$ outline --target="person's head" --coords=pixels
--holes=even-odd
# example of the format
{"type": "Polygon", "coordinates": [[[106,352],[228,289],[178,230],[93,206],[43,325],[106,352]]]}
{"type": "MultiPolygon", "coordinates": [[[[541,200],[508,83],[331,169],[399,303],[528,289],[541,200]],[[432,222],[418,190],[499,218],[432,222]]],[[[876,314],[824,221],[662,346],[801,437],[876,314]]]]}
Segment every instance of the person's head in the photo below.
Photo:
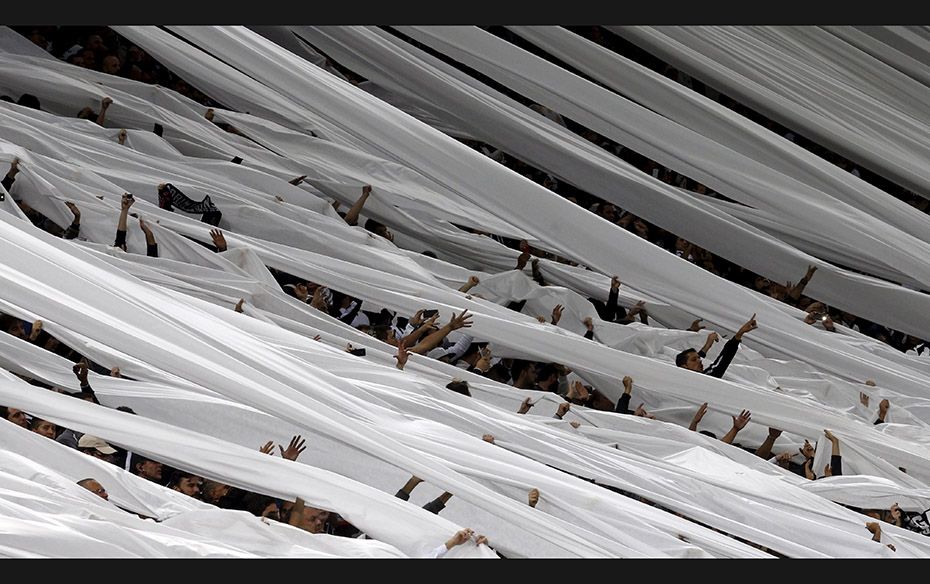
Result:
{"type": "Polygon", "coordinates": [[[26,413],[19,409],[0,406],[0,417],[5,420],[26,428],[29,426],[26,413]]]}
{"type": "Polygon", "coordinates": [[[698,372],[704,372],[703,362],[698,353],[695,349],[689,348],[677,354],[675,360],[676,366],[698,372]]]}
{"type": "Polygon", "coordinates": [[[425,250],[420,254],[434,259],[438,259],[436,254],[433,252],[429,250],[425,250]]]}
{"type": "Polygon", "coordinates": [[[446,388],[466,396],[471,397],[467,381],[457,379],[453,379],[450,383],[446,385],[446,388]]]}
{"type": "Polygon", "coordinates": [[[103,58],[101,70],[102,72],[107,74],[114,75],[118,74],[121,68],[121,63],[119,58],[115,55],[108,55],[103,58]]]}
{"type": "Polygon", "coordinates": [[[88,36],[86,41],[83,46],[85,50],[90,50],[96,52],[100,52],[108,50],[105,45],[101,36],[96,34],[93,34],[88,36]]]}
{"type": "Polygon", "coordinates": [[[4,319],[5,331],[15,337],[23,339],[26,338],[25,328],[23,323],[24,322],[17,318],[11,317],[4,319]]]}
{"type": "Polygon", "coordinates": [[[644,239],[648,239],[650,233],[648,225],[641,218],[636,218],[633,222],[633,230],[636,235],[644,239]]]}
{"type": "Polygon", "coordinates": [[[511,372],[503,363],[499,362],[491,366],[491,367],[485,375],[488,378],[496,382],[507,384],[511,379],[511,372]]]}
{"type": "Polygon", "coordinates": [[[689,242],[683,238],[677,237],[675,241],[674,247],[676,252],[680,252],[683,254],[687,250],[689,246],[689,242]]]}
{"type": "Polygon", "coordinates": [[[297,527],[311,533],[323,533],[331,512],[325,510],[308,506],[305,506],[302,513],[297,527]]]}
{"type": "Polygon", "coordinates": [[[111,446],[101,438],[87,434],[85,434],[78,440],[78,450],[93,457],[109,462],[113,461],[113,455],[117,453],[117,450],[111,446]]]}
{"type": "Polygon", "coordinates": [[[201,485],[201,499],[206,502],[217,505],[224,496],[230,491],[231,487],[227,485],[214,480],[204,479],[201,485]]]}
{"type": "Polygon", "coordinates": [[[706,430],[702,430],[698,433],[708,436],[713,439],[717,439],[717,435],[712,432],[706,430]]]}
{"type": "Polygon", "coordinates": [[[194,498],[200,498],[203,480],[201,476],[182,470],[175,470],[172,474],[169,482],[167,486],[172,489],[194,498]]]}
{"type": "Polygon", "coordinates": [[[255,516],[280,521],[280,513],[277,501],[273,498],[268,496],[250,492],[243,496],[242,503],[245,510],[251,513],[255,516]]]}
{"type": "Polygon", "coordinates": [[[2,101],[10,103],[15,103],[15,99],[14,101],[11,96],[7,95],[4,95],[0,96],[0,101],[2,101]]]}
{"type": "Polygon", "coordinates": [[[771,284],[771,281],[763,276],[756,276],[754,282],[754,288],[758,291],[765,293],[768,289],[771,284]]]}
{"type": "Polygon", "coordinates": [[[547,363],[537,368],[537,384],[552,389],[553,384],[558,384],[559,372],[557,366],[553,363],[547,363]]]}
{"type": "Polygon", "coordinates": [[[86,106],[80,110],[76,116],[80,119],[96,120],[97,114],[91,107],[86,106]]]}
{"type": "Polygon", "coordinates": [[[95,393],[91,391],[82,391],[80,392],[72,393],[71,396],[91,403],[100,404],[96,397],[95,393]]]}
{"type": "Polygon", "coordinates": [[[511,369],[511,375],[515,381],[513,386],[521,388],[530,388],[536,382],[537,376],[536,364],[530,361],[519,359],[514,359],[511,369]]]}
{"type": "Polygon", "coordinates": [[[132,472],[138,476],[154,482],[159,482],[162,480],[163,464],[159,462],[138,454],[134,454],[131,463],[132,472]]]}
{"type": "Polygon", "coordinates": [[[364,229],[376,234],[387,239],[393,240],[393,235],[385,225],[374,219],[368,219],[364,225],[364,229]]]}
{"type": "Polygon", "coordinates": [[[86,478],[77,482],[77,484],[105,500],[108,500],[108,493],[98,481],[92,478],[86,478]]]}
{"type": "Polygon", "coordinates": [[[57,426],[51,422],[34,416],[30,423],[29,427],[33,432],[52,439],[55,439],[57,434],[57,426]]]}
{"type": "Polygon", "coordinates": [[[17,103],[22,106],[27,107],[34,109],[39,110],[41,109],[39,100],[36,96],[32,94],[24,93],[20,97],[17,103]]]}

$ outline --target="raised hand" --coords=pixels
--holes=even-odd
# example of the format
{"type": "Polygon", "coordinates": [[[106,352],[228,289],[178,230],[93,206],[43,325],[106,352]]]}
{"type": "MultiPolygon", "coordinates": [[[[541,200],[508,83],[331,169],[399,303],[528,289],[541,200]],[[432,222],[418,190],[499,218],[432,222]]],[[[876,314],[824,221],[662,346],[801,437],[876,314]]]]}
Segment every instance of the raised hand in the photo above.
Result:
{"type": "Polygon", "coordinates": [[[452,331],[461,328],[468,328],[472,326],[472,315],[468,313],[467,308],[458,315],[454,315],[449,324],[452,331]]]}
{"type": "Polygon", "coordinates": [[[539,490],[536,488],[534,488],[529,491],[528,496],[528,505],[535,508],[539,500],[540,494],[539,490]]]}
{"type": "Polygon", "coordinates": [[[217,229],[213,229],[209,232],[214,245],[219,253],[227,250],[227,243],[225,239],[224,235],[221,230],[217,229]]]}
{"type": "Polygon", "coordinates": [[[870,397],[866,394],[864,392],[860,392],[860,402],[863,406],[868,407],[870,402],[870,397]]]}
{"type": "Polygon", "coordinates": [[[554,415],[560,419],[568,412],[571,406],[570,402],[563,402],[558,406],[557,413],[554,415]]]}
{"type": "Polygon", "coordinates": [[[806,439],[805,440],[804,446],[799,449],[800,452],[805,458],[810,459],[814,457],[815,453],[815,449],[813,445],[806,439]]]}
{"type": "Polygon", "coordinates": [[[594,327],[593,321],[592,317],[586,317],[583,321],[583,323],[587,329],[589,331],[593,331],[594,327]]]}
{"type": "Polygon", "coordinates": [[[629,393],[632,389],[633,385],[633,378],[630,376],[623,376],[622,383],[625,389],[625,393],[629,393]]]}
{"type": "Polygon", "coordinates": [[[82,359],[77,363],[72,367],[73,374],[74,373],[82,386],[88,383],[88,372],[89,370],[88,365],[85,359],[82,359]]]}
{"type": "Polygon", "coordinates": [[[757,328],[756,317],[755,312],[750,319],[744,324],[740,328],[737,332],[734,338],[741,339],[743,335],[757,328]]]}
{"type": "Polygon", "coordinates": [[[398,370],[403,370],[408,360],[410,352],[403,341],[398,344],[396,355],[393,357],[397,360],[396,366],[398,370]]]}
{"type": "Polygon", "coordinates": [[[239,313],[243,313],[243,306],[245,301],[244,299],[240,299],[235,306],[234,310],[239,313]]]}
{"type": "Polygon", "coordinates": [[[530,408],[535,405],[532,401],[531,403],[531,398],[527,397],[521,403],[520,407],[517,413],[520,414],[524,414],[528,412],[530,408]]]}
{"type": "Polygon", "coordinates": [[[101,102],[101,109],[104,110],[108,108],[113,102],[112,98],[108,97],[104,97],[101,102]]]}
{"type": "Polygon", "coordinates": [[[699,318],[692,322],[688,329],[689,331],[696,332],[706,327],[702,323],[703,319],[699,318]]]}
{"type": "Polygon", "coordinates": [[[81,216],[81,213],[78,207],[71,201],[67,201],[65,204],[72,213],[75,220],[79,220],[81,216]]]}
{"type": "Polygon", "coordinates": [[[490,434],[484,434],[481,439],[491,444],[494,444],[494,436],[490,434]]]}
{"type": "Polygon", "coordinates": [[[118,134],[118,143],[121,145],[125,145],[125,143],[127,136],[127,132],[125,129],[121,129],[118,134]]]}
{"type": "Polygon", "coordinates": [[[258,449],[264,454],[273,455],[274,441],[269,441],[258,449]]]}
{"type": "Polygon", "coordinates": [[[278,447],[282,457],[288,460],[295,461],[298,457],[306,448],[304,439],[302,439],[300,435],[296,435],[291,438],[289,445],[286,449],[279,445],[278,447]]]}
{"type": "Polygon", "coordinates": [[[634,412],[634,415],[640,417],[645,417],[651,419],[655,419],[654,415],[648,413],[644,406],[644,403],[640,403],[634,412]]]}
{"type": "Polygon", "coordinates": [[[696,431],[698,425],[701,421],[707,411],[708,403],[704,402],[698,409],[694,415],[690,424],[689,429],[696,431]]]}
{"type": "Polygon", "coordinates": [[[611,281],[610,288],[613,291],[618,291],[622,283],[619,279],[617,275],[611,277],[611,281]]]}
{"type": "Polygon", "coordinates": [[[733,427],[739,430],[743,429],[747,425],[751,418],[751,413],[747,410],[742,410],[738,416],[730,416],[733,420],[733,427]]]}
{"type": "Polygon", "coordinates": [[[132,206],[134,202],[134,196],[130,193],[127,192],[122,195],[121,202],[121,210],[127,211],[132,206]]]}
{"type": "Polygon", "coordinates": [[[562,315],[564,308],[561,304],[557,304],[553,309],[551,314],[552,318],[551,322],[553,325],[557,325],[562,315]]]}

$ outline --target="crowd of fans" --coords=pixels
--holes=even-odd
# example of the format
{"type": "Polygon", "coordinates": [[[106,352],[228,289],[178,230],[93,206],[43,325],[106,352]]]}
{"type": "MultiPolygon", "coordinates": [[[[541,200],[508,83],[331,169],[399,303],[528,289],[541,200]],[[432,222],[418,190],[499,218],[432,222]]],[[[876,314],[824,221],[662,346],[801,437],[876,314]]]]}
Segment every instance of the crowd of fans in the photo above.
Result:
{"type": "MultiPolygon", "coordinates": [[[[438,311],[427,307],[409,316],[386,310],[365,310],[363,299],[270,267],[282,290],[298,301],[396,348],[396,367],[403,371],[411,353],[434,358],[514,388],[540,391],[558,395],[562,401],[553,417],[561,419],[575,406],[656,419],[641,403],[631,410],[635,382],[629,375],[622,379],[624,391],[615,403],[595,387],[570,378],[571,370],[566,364],[494,357],[489,344],[468,334],[472,318],[466,309],[441,323],[438,311]]],[[[711,272],[806,311],[805,322],[832,332],[839,323],[905,351],[926,349],[926,342],[826,306],[802,293],[817,271],[813,265],[795,282],[775,283],[713,254],[610,203],[605,202],[482,142],[465,141],[468,145],[599,216],[711,272]]],[[[100,438],[64,428],[14,408],[0,407],[0,417],[95,458],[120,466],[145,479],[222,508],[245,510],[268,521],[281,521],[312,533],[359,536],[361,532],[333,511],[311,507],[301,499],[287,501],[240,489],[113,446],[100,438]]],[[[13,27],[37,45],[72,64],[139,81],[167,86],[209,107],[220,106],[178,78],[139,48],[105,27],[13,27]]],[[[810,480],[843,474],[839,439],[827,428],[823,434],[831,444],[830,464],[821,469],[813,468],[815,449],[808,439],[797,452],[772,452],[782,430],[770,427],[763,443],[751,445],[735,442],[739,434],[751,421],[751,412],[744,410],[732,417],[732,427],[719,439],[810,480]]],[[[72,396],[100,405],[88,379],[89,372],[126,379],[115,366],[97,363],[44,330],[42,321],[27,322],[10,315],[0,315],[2,331],[70,360],[81,389],[72,396]]],[[[723,196],[534,103],[533,107],[658,179],[701,196],[723,196]]],[[[705,368],[703,360],[721,336],[710,331],[702,348],[688,348],[675,356],[676,367],[723,379],[745,336],[758,327],[753,314],[724,345],[713,364],[705,368]]],[[[213,252],[222,253],[229,249],[220,226],[223,212],[208,197],[195,202],[168,181],[157,185],[159,208],[191,214],[212,227],[213,252]]],[[[2,184],[34,225],[65,240],[80,237],[81,210],[72,202],[67,203],[74,221],[62,227],[25,203],[14,184],[22,162],[14,160],[2,184]]],[[[649,312],[642,301],[627,309],[618,303],[621,281],[614,275],[605,301],[589,298],[602,322],[623,325],[649,322],[649,312]]],[[[930,536],[930,526],[924,513],[906,513],[894,505],[889,509],[858,509],[872,519],[867,528],[879,542],[882,522],[889,522],[930,536]]],[[[568,264],[572,262],[518,240],[487,234],[521,252],[513,269],[529,272],[538,285],[547,285],[539,267],[540,257],[568,264]]],[[[147,255],[158,258],[158,245],[150,227],[131,210],[135,197],[125,192],[117,218],[114,246],[125,250],[130,215],[145,235],[147,255]]],[[[705,86],[667,67],[662,71],[784,135],[792,133],[705,86]]],[[[596,27],[577,27],[577,32],[653,67],[659,66],[638,49],[596,27]]],[[[377,191],[365,184],[357,201],[341,215],[349,227],[358,225],[366,203],[377,191]]],[[[467,541],[488,542],[468,529],[458,532],[432,553],[434,558],[467,541]]],[[[293,462],[307,448],[299,435],[277,450],[280,456],[293,462]]],[[[88,108],[74,114],[104,126],[110,98],[103,99],[98,112],[88,108]]],[[[362,227],[374,236],[394,241],[389,226],[368,218],[362,227]]],[[[104,484],[91,476],[77,483],[105,500],[109,498],[104,484]]],[[[716,440],[716,434],[698,428],[710,405],[701,404],[688,428],[716,440]]],[[[451,391],[471,397],[469,383],[455,377],[445,386],[451,391]]],[[[439,514],[453,494],[447,491],[423,507],[439,514]]],[[[412,476],[395,494],[406,501],[421,479],[412,476]]],[[[590,318],[584,319],[585,337],[598,342],[595,322],[590,318]]],[[[882,399],[874,423],[884,423],[891,404],[882,399]]],[[[528,414],[536,403],[529,396],[520,403],[517,414],[528,414]]],[[[564,307],[555,305],[548,323],[558,327],[564,307]]],[[[532,488],[527,503],[534,508],[546,494],[532,488]]],[[[29,383],[62,392],[66,390],[20,374],[29,383]]],[[[793,133],[789,138],[821,154],[820,148],[793,133]]],[[[481,281],[474,275],[459,290],[466,294],[481,281]]],[[[20,104],[41,108],[37,97],[19,97],[20,104]]],[[[348,345],[346,351],[363,358],[365,350],[348,345]]],[[[275,445],[270,441],[259,450],[273,456],[275,445]]],[[[522,311],[525,301],[512,301],[507,307],[522,311]]],[[[618,491],[657,507],[657,503],[625,491],[618,491]]],[[[691,324],[692,332],[704,328],[700,319],[691,324]]],[[[870,173],[862,171],[862,179],[879,181],[870,173]]],[[[493,33],[511,37],[505,31],[490,27],[493,33]]],[[[868,408],[868,396],[862,393],[862,404],[868,408]]],[[[494,437],[486,433],[483,439],[494,444],[494,437]]],[[[298,184],[306,177],[296,177],[291,183],[298,184]]],[[[234,309],[242,312],[243,300],[234,309]]],[[[117,140],[125,142],[125,130],[117,140]]]]}

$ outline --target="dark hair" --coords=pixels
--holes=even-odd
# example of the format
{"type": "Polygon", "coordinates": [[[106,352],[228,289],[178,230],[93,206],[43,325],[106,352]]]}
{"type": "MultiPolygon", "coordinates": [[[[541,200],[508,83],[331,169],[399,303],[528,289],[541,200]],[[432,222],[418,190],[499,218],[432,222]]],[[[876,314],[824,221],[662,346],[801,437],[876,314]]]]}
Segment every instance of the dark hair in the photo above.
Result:
{"type": "Polygon", "coordinates": [[[15,103],[15,102],[10,96],[6,95],[2,95],[1,97],[0,95],[0,101],[3,101],[11,103],[15,103]]]}
{"type": "Polygon", "coordinates": [[[503,363],[499,362],[491,367],[485,375],[488,378],[501,383],[507,383],[511,378],[511,373],[503,363]]]}
{"type": "Polygon", "coordinates": [[[421,251],[421,255],[427,256],[436,259],[438,259],[435,253],[431,251],[427,250],[422,252],[421,251]]]}
{"type": "Polygon", "coordinates": [[[241,499],[240,504],[240,508],[251,513],[256,516],[260,517],[269,504],[276,503],[276,499],[268,496],[252,492],[247,492],[241,499]]]}
{"type": "Polygon", "coordinates": [[[677,354],[675,360],[676,366],[680,367],[684,365],[688,360],[690,354],[697,351],[693,348],[689,348],[684,350],[677,354]]]}
{"type": "Polygon", "coordinates": [[[446,388],[466,396],[471,397],[467,381],[455,380],[446,385],[446,388]]]}
{"type": "Polygon", "coordinates": [[[33,416],[30,421],[29,428],[34,430],[41,422],[43,422],[48,421],[43,419],[36,416],[33,416]]]}
{"type": "Polygon", "coordinates": [[[200,475],[190,472],[178,469],[175,469],[171,474],[167,485],[169,488],[173,486],[177,485],[182,478],[201,478],[200,475]]]}
{"type": "Polygon", "coordinates": [[[144,463],[149,461],[154,462],[160,463],[160,461],[155,460],[134,452],[133,451],[130,461],[130,468],[132,472],[135,472],[137,466],[144,463]]]}
{"type": "Polygon", "coordinates": [[[364,225],[364,229],[374,233],[377,233],[378,230],[386,227],[384,224],[374,219],[367,219],[364,225]]]}
{"type": "Polygon", "coordinates": [[[519,359],[514,359],[510,369],[510,373],[513,379],[517,380],[523,372],[523,371],[533,365],[533,362],[527,360],[519,359]]]}
{"type": "Polygon", "coordinates": [[[119,412],[120,411],[132,414],[136,414],[133,409],[127,406],[120,406],[116,408],[119,412]]]}
{"type": "Polygon", "coordinates": [[[537,379],[542,380],[549,379],[553,375],[558,375],[559,371],[555,363],[547,363],[537,368],[537,379]]]}
{"type": "Polygon", "coordinates": [[[710,437],[717,440],[717,436],[712,432],[705,430],[700,430],[699,433],[710,437]]]}
{"type": "Polygon", "coordinates": [[[18,105],[35,109],[40,110],[40,104],[39,99],[33,94],[23,93],[17,102],[18,105]]]}

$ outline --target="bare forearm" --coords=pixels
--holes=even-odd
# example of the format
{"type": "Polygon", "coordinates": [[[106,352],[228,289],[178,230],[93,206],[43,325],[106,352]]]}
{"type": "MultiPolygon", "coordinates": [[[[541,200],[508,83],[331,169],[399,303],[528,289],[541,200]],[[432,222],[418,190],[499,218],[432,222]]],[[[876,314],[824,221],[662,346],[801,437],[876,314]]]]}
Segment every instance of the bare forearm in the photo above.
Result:
{"type": "Polygon", "coordinates": [[[756,451],[755,454],[760,457],[767,460],[771,457],[771,453],[775,443],[776,437],[768,436],[765,440],[756,451]]]}
{"type": "Polygon", "coordinates": [[[442,341],[452,330],[451,326],[447,325],[428,335],[409,351],[409,352],[420,354],[425,354],[440,344],[442,341]]]}
{"type": "Polygon", "coordinates": [[[357,225],[360,213],[370,193],[367,192],[362,194],[349,210],[345,216],[345,220],[348,225],[353,226],[357,225]]]}
{"type": "Polygon", "coordinates": [[[721,441],[726,443],[731,444],[739,432],[739,429],[735,427],[731,427],[731,428],[721,439],[721,441]]]}

